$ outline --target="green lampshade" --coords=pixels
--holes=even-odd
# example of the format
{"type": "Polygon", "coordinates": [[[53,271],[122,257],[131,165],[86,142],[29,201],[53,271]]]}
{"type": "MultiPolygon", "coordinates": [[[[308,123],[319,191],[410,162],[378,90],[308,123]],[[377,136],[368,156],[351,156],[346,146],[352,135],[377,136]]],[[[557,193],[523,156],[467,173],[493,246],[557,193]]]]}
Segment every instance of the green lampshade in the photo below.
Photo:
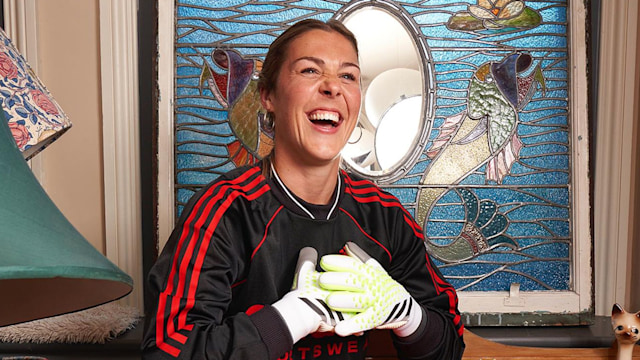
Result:
{"type": "Polygon", "coordinates": [[[121,298],[132,290],[133,280],[95,249],[73,226],[58,209],[43,189],[31,171],[16,144],[1,110],[0,112],[0,326],[13,324],[85,309],[121,298]]]}

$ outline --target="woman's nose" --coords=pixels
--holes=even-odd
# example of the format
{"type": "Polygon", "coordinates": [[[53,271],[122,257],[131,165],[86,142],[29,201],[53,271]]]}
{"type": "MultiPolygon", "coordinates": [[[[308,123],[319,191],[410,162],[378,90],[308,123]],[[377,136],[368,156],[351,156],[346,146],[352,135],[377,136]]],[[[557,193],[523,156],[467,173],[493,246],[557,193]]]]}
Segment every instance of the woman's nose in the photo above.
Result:
{"type": "Polygon", "coordinates": [[[321,91],[323,95],[332,97],[340,94],[341,90],[341,85],[339,79],[335,76],[325,76],[325,77],[321,85],[320,91],[321,91]]]}

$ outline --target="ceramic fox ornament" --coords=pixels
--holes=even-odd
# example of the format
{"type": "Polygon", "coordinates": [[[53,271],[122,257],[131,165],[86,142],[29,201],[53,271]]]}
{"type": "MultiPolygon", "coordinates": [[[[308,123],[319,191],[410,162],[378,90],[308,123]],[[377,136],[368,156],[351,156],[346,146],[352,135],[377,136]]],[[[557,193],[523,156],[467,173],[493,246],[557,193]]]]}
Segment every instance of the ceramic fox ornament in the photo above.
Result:
{"type": "Polygon", "coordinates": [[[627,313],[620,305],[616,303],[612,309],[612,315],[611,317],[613,330],[618,344],[618,349],[617,360],[631,360],[635,344],[640,340],[640,311],[635,313],[627,313]]]}

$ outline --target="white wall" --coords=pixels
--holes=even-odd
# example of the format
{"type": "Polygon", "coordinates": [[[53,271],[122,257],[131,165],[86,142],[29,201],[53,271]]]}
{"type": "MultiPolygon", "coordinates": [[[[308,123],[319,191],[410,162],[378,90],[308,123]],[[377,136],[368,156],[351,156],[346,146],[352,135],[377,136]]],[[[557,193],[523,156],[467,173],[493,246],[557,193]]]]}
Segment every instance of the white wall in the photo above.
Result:
{"type": "Polygon", "coordinates": [[[67,114],[73,124],[71,129],[38,156],[41,166],[39,176],[43,186],[55,203],[69,220],[90,243],[103,252],[105,251],[105,232],[103,183],[101,98],[98,0],[48,0],[37,1],[38,75],[67,114]]]}

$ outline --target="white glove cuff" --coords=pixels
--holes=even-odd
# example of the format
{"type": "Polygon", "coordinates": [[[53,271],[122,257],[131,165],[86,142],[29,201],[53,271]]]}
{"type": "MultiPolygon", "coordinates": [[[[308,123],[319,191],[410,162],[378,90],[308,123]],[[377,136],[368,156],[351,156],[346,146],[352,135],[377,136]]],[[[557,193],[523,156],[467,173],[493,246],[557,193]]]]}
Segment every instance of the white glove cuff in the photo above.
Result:
{"type": "Polygon", "coordinates": [[[290,332],[294,344],[309,334],[317,331],[320,325],[321,317],[305,304],[302,300],[295,296],[286,296],[271,305],[278,311],[278,312],[284,320],[290,332]]]}
{"type": "Polygon", "coordinates": [[[407,321],[407,323],[393,330],[394,333],[399,337],[406,337],[412,335],[419,327],[422,321],[423,313],[421,306],[414,300],[416,299],[411,298],[412,306],[407,321]]]}

